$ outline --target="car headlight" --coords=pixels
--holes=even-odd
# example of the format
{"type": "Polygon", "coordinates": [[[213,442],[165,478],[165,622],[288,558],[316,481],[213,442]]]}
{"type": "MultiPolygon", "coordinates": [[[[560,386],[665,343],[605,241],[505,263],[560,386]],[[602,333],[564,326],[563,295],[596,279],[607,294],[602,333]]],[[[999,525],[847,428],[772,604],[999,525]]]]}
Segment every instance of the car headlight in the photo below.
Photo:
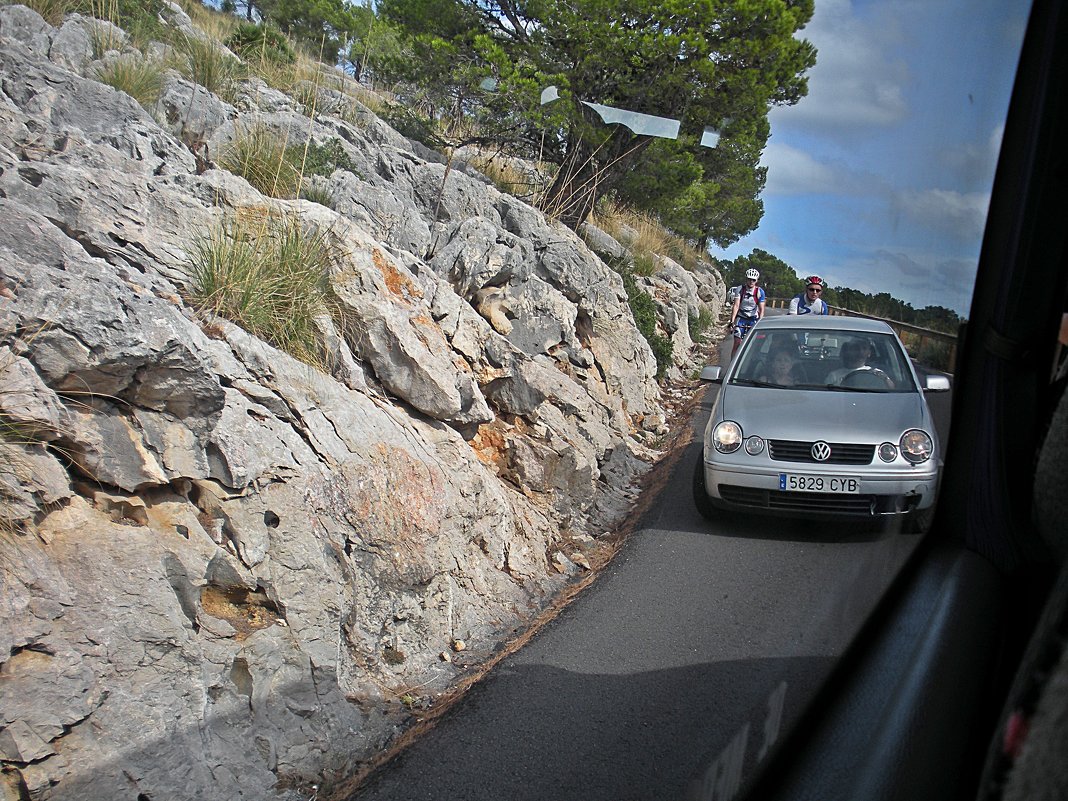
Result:
{"type": "Polygon", "coordinates": [[[722,421],[714,427],[711,439],[716,450],[722,453],[732,453],[738,450],[742,443],[743,439],[742,429],[738,424],[732,421],[722,421]]]}
{"type": "Polygon", "coordinates": [[[752,456],[756,456],[763,452],[765,447],[765,443],[763,439],[757,436],[750,436],[745,441],[745,449],[748,454],[752,456]]]}
{"type": "Polygon", "coordinates": [[[890,442],[884,442],[879,447],[878,451],[880,459],[885,462],[892,462],[897,458],[898,450],[897,446],[890,442]]]}
{"type": "Polygon", "coordinates": [[[919,464],[925,462],[932,456],[934,445],[932,438],[927,432],[917,429],[912,429],[904,433],[900,440],[900,449],[903,456],[912,464],[919,464]]]}

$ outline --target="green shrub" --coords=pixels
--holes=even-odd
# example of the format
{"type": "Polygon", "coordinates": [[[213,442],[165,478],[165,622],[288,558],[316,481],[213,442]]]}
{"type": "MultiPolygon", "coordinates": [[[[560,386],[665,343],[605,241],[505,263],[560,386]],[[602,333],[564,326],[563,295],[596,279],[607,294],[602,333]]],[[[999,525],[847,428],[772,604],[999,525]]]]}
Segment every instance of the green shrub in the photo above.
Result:
{"type": "Polygon", "coordinates": [[[224,43],[228,48],[248,61],[265,61],[275,64],[291,65],[296,62],[296,53],[286,37],[279,29],[269,24],[257,24],[250,22],[241,22],[224,43]]]}
{"type": "Polygon", "coordinates": [[[638,286],[633,274],[629,269],[624,268],[620,270],[628,300],[636,326],[650,346],[657,364],[656,377],[659,381],[665,376],[672,363],[673,344],[671,340],[658,334],[656,330],[656,308],[654,300],[638,286]]]}
{"type": "Polygon", "coordinates": [[[379,116],[400,134],[408,138],[419,142],[432,149],[439,150],[444,149],[446,143],[437,131],[433,122],[418,115],[406,106],[398,103],[389,103],[379,116]]]}
{"type": "Polygon", "coordinates": [[[635,253],[634,258],[634,272],[638,275],[645,277],[653,276],[657,271],[657,265],[652,253],[635,253]]]}
{"type": "Polygon", "coordinates": [[[277,198],[292,198],[296,196],[301,182],[297,148],[287,148],[285,140],[264,126],[257,125],[240,134],[223,152],[219,160],[219,166],[245,178],[250,184],[264,195],[277,198]]]}
{"type": "Polygon", "coordinates": [[[692,340],[696,343],[705,343],[707,332],[715,320],[712,314],[707,308],[702,307],[697,315],[691,314],[688,315],[689,332],[692,340]]]}
{"type": "Polygon", "coordinates": [[[651,334],[655,332],[656,320],[656,310],[655,303],[650,295],[638,287],[636,283],[632,277],[627,288],[628,300],[637,326],[640,332],[648,339],[651,334]]]}
{"type": "Polygon", "coordinates": [[[340,139],[332,138],[324,144],[320,145],[312,140],[308,140],[306,148],[302,146],[294,146],[290,148],[291,160],[297,164],[303,163],[303,174],[308,175],[316,175],[328,177],[337,169],[343,170],[359,175],[357,168],[346,152],[340,139]]]}
{"type": "Polygon", "coordinates": [[[233,224],[220,227],[195,246],[191,266],[193,302],[198,308],[229,320],[280,349],[309,364],[322,368],[330,362],[314,322],[317,316],[334,311],[335,304],[329,278],[338,255],[326,232],[291,218],[273,218],[254,226],[247,224],[233,224]]]}
{"type": "Polygon", "coordinates": [[[658,334],[654,333],[647,340],[653,353],[657,365],[656,378],[659,380],[663,379],[667,371],[672,366],[673,344],[671,340],[658,334]]]}
{"type": "Polygon", "coordinates": [[[179,71],[190,80],[211,92],[227,99],[232,91],[234,82],[245,76],[244,66],[213,39],[194,37],[184,37],[177,46],[182,57],[178,65],[179,71]]]}
{"type": "Polygon", "coordinates": [[[303,184],[300,193],[301,198],[318,204],[328,208],[334,209],[335,199],[333,193],[328,186],[308,184],[303,184]]]}
{"type": "MultiPolygon", "coordinates": [[[[75,0],[71,3],[72,9],[101,20],[107,21],[124,30],[138,46],[143,47],[150,41],[167,41],[169,32],[160,20],[160,15],[164,8],[163,0],[75,0]]],[[[112,34],[103,34],[103,38],[98,41],[94,34],[94,52],[97,58],[109,50],[119,49],[122,43],[112,34]]]]}
{"type": "Polygon", "coordinates": [[[125,56],[99,68],[95,74],[98,80],[128,94],[147,110],[151,111],[159,99],[163,84],[163,67],[157,62],[135,57],[125,56]]]}

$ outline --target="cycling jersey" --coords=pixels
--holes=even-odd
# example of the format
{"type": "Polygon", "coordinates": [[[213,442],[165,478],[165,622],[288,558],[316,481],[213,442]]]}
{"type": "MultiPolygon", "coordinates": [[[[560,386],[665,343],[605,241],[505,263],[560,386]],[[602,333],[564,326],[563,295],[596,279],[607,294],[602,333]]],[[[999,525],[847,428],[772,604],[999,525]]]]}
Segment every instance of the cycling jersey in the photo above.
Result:
{"type": "Polygon", "coordinates": [[[747,288],[743,289],[740,295],[738,317],[740,321],[743,317],[755,320],[758,316],[759,308],[759,304],[765,302],[766,295],[763,289],[759,287],[755,287],[752,291],[747,288]]]}
{"type": "Polygon", "coordinates": [[[820,298],[814,299],[810,305],[807,301],[806,293],[801,293],[793,298],[790,303],[789,314],[809,314],[826,315],[829,313],[829,309],[825,301],[820,298]]]}

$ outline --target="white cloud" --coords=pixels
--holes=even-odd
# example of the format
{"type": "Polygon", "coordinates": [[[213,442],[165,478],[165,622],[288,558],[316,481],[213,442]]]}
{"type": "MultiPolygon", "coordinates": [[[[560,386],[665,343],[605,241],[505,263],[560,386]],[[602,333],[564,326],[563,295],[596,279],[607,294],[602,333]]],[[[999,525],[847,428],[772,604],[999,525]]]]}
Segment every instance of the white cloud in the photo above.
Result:
{"type": "Polygon", "coordinates": [[[950,235],[960,241],[978,241],[982,238],[990,197],[990,192],[965,193],[941,189],[930,189],[919,191],[906,191],[898,193],[896,202],[903,215],[929,230],[950,235]]]}
{"type": "Polygon", "coordinates": [[[940,143],[937,153],[938,162],[950,170],[950,180],[955,182],[962,188],[991,185],[1001,146],[1004,133],[1004,123],[994,127],[984,141],[977,130],[974,141],[948,141],[940,143]]]}
{"type": "Polygon", "coordinates": [[[772,142],[767,145],[761,162],[768,167],[766,193],[770,195],[798,195],[828,193],[839,193],[849,190],[855,183],[855,179],[840,167],[828,165],[817,160],[810,154],[791,146],[772,142]]]}
{"type": "Polygon", "coordinates": [[[884,126],[896,123],[903,119],[908,111],[903,88],[910,75],[903,61],[888,56],[889,46],[897,36],[894,26],[886,24],[885,20],[867,21],[858,18],[849,0],[827,0],[817,3],[813,21],[800,33],[818,49],[817,63],[809,75],[809,93],[797,106],[772,112],[778,115],[789,114],[791,123],[818,128],[841,126],[854,127],[884,126]]]}
{"type": "Polygon", "coordinates": [[[831,283],[843,285],[873,294],[888,292],[891,296],[907,302],[917,309],[932,305],[954,309],[961,314],[967,314],[974,285],[976,262],[963,259],[948,259],[921,250],[877,249],[865,257],[851,261],[832,274],[831,283]]]}
{"type": "Polygon", "coordinates": [[[1004,135],[1005,124],[1001,122],[993,131],[990,136],[988,143],[989,151],[989,155],[996,161],[999,155],[1004,135]]]}

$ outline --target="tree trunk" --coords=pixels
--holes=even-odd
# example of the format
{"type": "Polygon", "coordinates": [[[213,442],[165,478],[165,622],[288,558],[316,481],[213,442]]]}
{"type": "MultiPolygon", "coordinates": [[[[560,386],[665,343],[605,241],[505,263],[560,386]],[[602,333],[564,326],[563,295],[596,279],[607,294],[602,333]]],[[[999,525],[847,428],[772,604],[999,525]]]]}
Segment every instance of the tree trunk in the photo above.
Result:
{"type": "Polygon", "coordinates": [[[563,166],[555,177],[541,205],[547,216],[559,220],[573,230],[577,230],[593,210],[597,197],[598,177],[597,170],[589,164],[572,171],[563,166]]]}
{"type": "Polygon", "coordinates": [[[576,231],[594,209],[597,199],[612,189],[620,178],[639,157],[653,139],[647,136],[634,136],[628,129],[616,125],[608,140],[592,149],[587,142],[581,141],[574,145],[564,160],[541,204],[542,210],[550,217],[557,219],[576,231]]]}

